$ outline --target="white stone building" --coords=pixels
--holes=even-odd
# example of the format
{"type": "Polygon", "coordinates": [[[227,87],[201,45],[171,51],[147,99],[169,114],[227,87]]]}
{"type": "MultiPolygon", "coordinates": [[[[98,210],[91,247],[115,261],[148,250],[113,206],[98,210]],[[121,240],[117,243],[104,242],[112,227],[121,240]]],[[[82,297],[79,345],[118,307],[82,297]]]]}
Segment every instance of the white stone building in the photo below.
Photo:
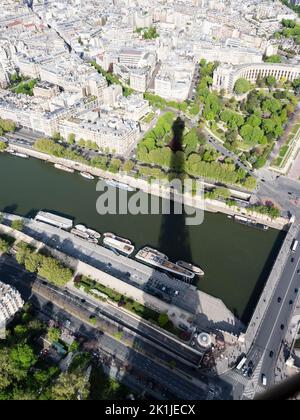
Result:
{"type": "Polygon", "coordinates": [[[123,155],[127,155],[136,145],[139,138],[140,131],[138,123],[132,120],[121,119],[120,116],[110,112],[106,114],[104,113],[90,112],[85,114],[81,114],[80,117],[74,117],[61,121],[59,125],[59,131],[63,138],[67,139],[70,134],[74,134],[76,143],[81,139],[86,141],[89,140],[96,143],[99,148],[113,150],[118,154],[123,155]]]}
{"type": "Polygon", "coordinates": [[[5,325],[8,321],[12,319],[17,312],[24,306],[24,302],[19,292],[14,288],[0,281],[0,326],[5,325]]]}
{"type": "Polygon", "coordinates": [[[282,64],[258,63],[256,64],[244,65],[240,66],[222,65],[215,70],[213,78],[213,89],[220,91],[223,89],[228,93],[232,93],[236,82],[239,78],[244,78],[252,83],[256,82],[258,78],[264,78],[270,76],[274,76],[276,80],[285,79],[289,81],[292,81],[300,77],[300,66],[295,66],[282,64]]]}

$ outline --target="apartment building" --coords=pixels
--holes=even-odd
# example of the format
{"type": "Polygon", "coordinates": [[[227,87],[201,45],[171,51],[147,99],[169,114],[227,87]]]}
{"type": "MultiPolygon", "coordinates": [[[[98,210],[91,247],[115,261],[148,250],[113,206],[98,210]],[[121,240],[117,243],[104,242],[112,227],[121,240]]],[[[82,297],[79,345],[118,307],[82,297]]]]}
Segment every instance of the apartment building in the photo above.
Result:
{"type": "Polygon", "coordinates": [[[24,306],[24,302],[19,292],[14,288],[0,281],[0,326],[4,325],[13,318],[16,313],[24,306]]]}

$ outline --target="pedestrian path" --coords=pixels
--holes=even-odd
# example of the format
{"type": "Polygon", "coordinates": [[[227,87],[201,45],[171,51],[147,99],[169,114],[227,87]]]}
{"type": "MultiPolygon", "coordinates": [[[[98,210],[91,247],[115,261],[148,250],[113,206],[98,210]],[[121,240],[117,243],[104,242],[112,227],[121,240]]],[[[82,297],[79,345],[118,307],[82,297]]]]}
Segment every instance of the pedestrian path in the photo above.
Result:
{"type": "Polygon", "coordinates": [[[243,397],[247,399],[253,399],[255,395],[255,394],[259,393],[263,391],[263,388],[259,385],[261,373],[261,370],[263,362],[263,358],[261,358],[252,376],[251,381],[248,381],[248,383],[244,390],[243,397]]]}
{"type": "Polygon", "coordinates": [[[243,385],[243,386],[247,386],[250,381],[248,377],[244,377],[241,373],[239,373],[236,371],[232,371],[227,375],[232,379],[236,382],[237,382],[243,385]]]}

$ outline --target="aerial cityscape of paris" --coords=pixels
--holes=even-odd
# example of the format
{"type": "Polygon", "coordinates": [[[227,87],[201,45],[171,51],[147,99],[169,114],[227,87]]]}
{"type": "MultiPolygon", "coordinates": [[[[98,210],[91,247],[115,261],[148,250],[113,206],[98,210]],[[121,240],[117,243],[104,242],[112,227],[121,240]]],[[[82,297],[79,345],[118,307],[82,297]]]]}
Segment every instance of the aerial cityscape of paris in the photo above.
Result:
{"type": "Polygon", "coordinates": [[[105,415],[135,418],[150,415],[199,415],[202,401],[300,400],[300,0],[0,0],[0,176],[3,182],[0,188],[0,400],[76,400],[100,401],[105,415]]]}

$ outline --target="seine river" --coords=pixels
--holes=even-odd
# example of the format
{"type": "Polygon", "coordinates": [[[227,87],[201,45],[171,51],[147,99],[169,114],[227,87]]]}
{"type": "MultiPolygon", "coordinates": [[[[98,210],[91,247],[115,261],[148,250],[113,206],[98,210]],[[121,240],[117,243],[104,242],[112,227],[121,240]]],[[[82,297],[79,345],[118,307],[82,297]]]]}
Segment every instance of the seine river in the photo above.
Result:
{"type": "Polygon", "coordinates": [[[228,219],[225,215],[205,213],[204,223],[199,226],[184,227],[181,216],[143,215],[98,215],[96,211],[96,202],[99,194],[96,190],[96,181],[89,181],[76,174],[61,172],[48,163],[31,158],[27,160],[4,154],[0,156],[0,210],[25,216],[31,216],[41,209],[57,212],[75,219],[76,223],[82,223],[103,233],[109,231],[130,239],[138,249],[146,244],[161,250],[168,255],[170,259],[176,261],[180,259],[191,261],[200,266],[205,272],[205,276],[199,279],[197,285],[200,290],[222,299],[227,306],[241,319],[247,324],[281,244],[284,234],[272,229],[265,231],[247,227],[228,219]]]}

